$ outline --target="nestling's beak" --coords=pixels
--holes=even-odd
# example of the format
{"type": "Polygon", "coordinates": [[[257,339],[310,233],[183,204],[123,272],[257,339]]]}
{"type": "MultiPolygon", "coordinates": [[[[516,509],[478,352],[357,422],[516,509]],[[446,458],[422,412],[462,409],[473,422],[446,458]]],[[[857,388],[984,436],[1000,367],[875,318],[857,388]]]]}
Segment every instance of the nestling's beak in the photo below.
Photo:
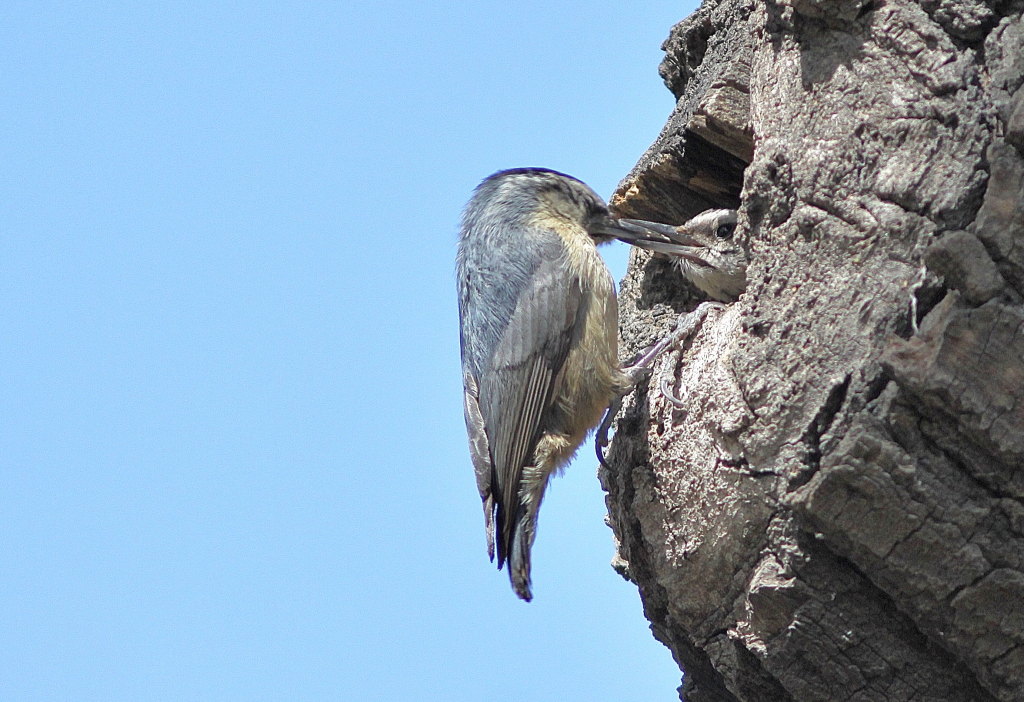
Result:
{"type": "Polygon", "coordinates": [[[710,266],[704,257],[708,247],[688,233],[685,225],[676,226],[636,219],[620,219],[615,221],[617,232],[610,235],[623,242],[645,249],[674,256],[685,258],[701,265],[710,266]]]}

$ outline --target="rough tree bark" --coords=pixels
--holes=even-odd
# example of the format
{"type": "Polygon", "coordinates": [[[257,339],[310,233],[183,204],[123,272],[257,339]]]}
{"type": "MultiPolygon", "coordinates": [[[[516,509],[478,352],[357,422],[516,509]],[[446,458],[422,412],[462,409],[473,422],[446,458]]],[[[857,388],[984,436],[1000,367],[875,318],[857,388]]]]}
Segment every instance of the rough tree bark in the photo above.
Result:
{"type": "MultiPolygon", "coordinates": [[[[661,72],[679,102],[667,126],[611,200],[622,214],[677,223],[711,206],[739,207],[751,261],[746,293],[725,312],[712,313],[697,334],[657,364],[653,378],[622,412],[602,480],[618,548],[617,569],[637,584],[655,635],[670,648],[685,673],[680,695],[685,700],[1024,700],[1024,127],[1024,3],[975,0],[706,0],[702,8],[671,31],[661,72]],[[673,408],[657,389],[664,376],[686,406],[673,408]]],[[[661,335],[698,299],[662,259],[635,251],[620,295],[623,353],[633,353],[661,335]]]]}

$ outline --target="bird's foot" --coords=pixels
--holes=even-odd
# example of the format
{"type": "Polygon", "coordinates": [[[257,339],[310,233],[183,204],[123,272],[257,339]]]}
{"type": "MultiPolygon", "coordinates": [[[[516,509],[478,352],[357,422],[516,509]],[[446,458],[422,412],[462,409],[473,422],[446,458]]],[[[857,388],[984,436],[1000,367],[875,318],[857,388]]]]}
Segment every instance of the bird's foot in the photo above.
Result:
{"type": "MultiPolygon", "coordinates": [[[[595,448],[600,464],[608,468],[604,455],[604,450],[610,442],[608,435],[613,421],[621,407],[624,397],[632,391],[637,384],[652,373],[654,361],[667,350],[674,347],[691,335],[713,309],[723,310],[728,307],[724,303],[712,301],[704,301],[692,312],[680,315],[672,331],[660,340],[643,351],[633,363],[621,369],[631,380],[630,388],[615,398],[605,413],[595,435],[595,448]]],[[[664,377],[659,386],[662,393],[676,408],[683,408],[683,401],[672,394],[664,377]]]]}
{"type": "Polygon", "coordinates": [[[671,340],[668,345],[674,346],[690,336],[704,321],[711,310],[727,310],[727,305],[721,302],[713,301],[706,301],[699,304],[697,308],[691,312],[680,315],[676,322],[674,329],[667,338],[671,340]]]}
{"type": "Polygon", "coordinates": [[[668,379],[663,377],[660,383],[660,390],[663,397],[667,400],[675,407],[682,410],[685,406],[684,401],[673,394],[669,386],[668,379]]]}
{"type": "MultiPolygon", "coordinates": [[[[664,349],[674,348],[694,333],[697,328],[702,324],[711,310],[724,310],[728,308],[724,303],[713,301],[704,301],[696,309],[691,312],[680,315],[672,332],[665,337],[658,345],[664,345],[664,349]]],[[[659,387],[663,395],[674,407],[683,408],[683,401],[672,393],[665,378],[662,378],[659,387]]],[[[672,371],[672,378],[676,374],[673,366],[672,371]]]]}

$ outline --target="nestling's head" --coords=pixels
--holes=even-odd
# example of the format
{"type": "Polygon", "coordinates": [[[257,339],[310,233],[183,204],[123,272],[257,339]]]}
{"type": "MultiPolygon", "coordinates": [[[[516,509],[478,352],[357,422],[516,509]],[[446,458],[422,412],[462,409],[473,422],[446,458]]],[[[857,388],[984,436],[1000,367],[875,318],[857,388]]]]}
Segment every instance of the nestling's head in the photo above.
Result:
{"type": "Polygon", "coordinates": [[[676,267],[699,289],[716,300],[729,301],[735,300],[745,290],[747,259],[746,253],[737,235],[737,214],[735,210],[719,209],[702,212],[683,224],[675,227],[641,220],[619,219],[619,227],[628,231],[628,235],[617,238],[633,245],[672,256],[676,267]]]}

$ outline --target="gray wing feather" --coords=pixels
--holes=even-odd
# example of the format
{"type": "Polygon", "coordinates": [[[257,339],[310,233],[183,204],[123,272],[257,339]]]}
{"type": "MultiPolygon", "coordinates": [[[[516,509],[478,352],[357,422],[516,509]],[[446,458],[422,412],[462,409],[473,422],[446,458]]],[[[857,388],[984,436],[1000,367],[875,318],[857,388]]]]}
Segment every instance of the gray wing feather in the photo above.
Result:
{"type": "Polygon", "coordinates": [[[498,546],[499,566],[507,558],[520,509],[520,487],[523,467],[530,462],[543,429],[545,412],[549,409],[557,378],[571,346],[582,298],[579,281],[567,274],[559,259],[544,259],[520,295],[514,312],[495,349],[489,366],[480,379],[481,412],[491,442],[498,512],[498,546]]]}

